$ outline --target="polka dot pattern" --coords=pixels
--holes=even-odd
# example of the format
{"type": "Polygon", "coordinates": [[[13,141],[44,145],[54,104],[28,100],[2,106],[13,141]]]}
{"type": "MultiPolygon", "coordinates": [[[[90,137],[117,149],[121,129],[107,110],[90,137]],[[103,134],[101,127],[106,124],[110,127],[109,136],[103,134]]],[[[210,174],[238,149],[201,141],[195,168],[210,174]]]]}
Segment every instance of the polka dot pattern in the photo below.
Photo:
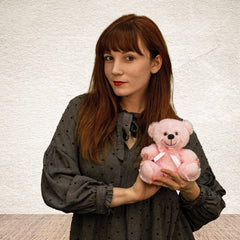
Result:
{"type": "Polygon", "coordinates": [[[201,189],[200,195],[195,201],[191,202],[186,201],[182,196],[171,190],[163,187],[151,198],[134,204],[125,205],[113,208],[109,207],[112,199],[113,187],[119,187],[126,188],[132,186],[136,179],[138,174],[138,168],[135,163],[137,158],[136,153],[140,149],[137,142],[130,151],[124,143],[123,129],[125,121],[129,123],[129,119],[133,119],[132,113],[124,113],[124,123],[121,123],[121,113],[119,113],[119,119],[114,137],[116,144],[109,151],[102,164],[95,164],[89,161],[84,160],[81,155],[81,149],[79,148],[74,135],[79,109],[83,100],[84,96],[79,96],[71,101],[65,111],[61,119],[51,142],[45,153],[44,158],[42,180],[42,192],[44,200],[49,206],[62,211],[74,213],[71,227],[70,240],[78,240],[87,239],[96,240],[104,239],[119,240],[189,240],[193,239],[192,229],[196,230],[219,215],[224,205],[222,198],[225,192],[223,188],[217,182],[195,133],[191,135],[190,141],[187,147],[195,152],[198,156],[200,160],[202,171],[200,178],[197,181],[201,189]]]}

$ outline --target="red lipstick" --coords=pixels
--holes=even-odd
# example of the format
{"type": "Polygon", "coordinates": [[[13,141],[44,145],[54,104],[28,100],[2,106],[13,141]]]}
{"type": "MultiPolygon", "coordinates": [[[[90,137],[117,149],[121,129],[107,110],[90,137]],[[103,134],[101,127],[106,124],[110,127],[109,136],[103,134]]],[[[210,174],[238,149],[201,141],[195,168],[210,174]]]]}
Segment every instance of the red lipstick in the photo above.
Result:
{"type": "Polygon", "coordinates": [[[114,81],[114,85],[116,86],[120,86],[126,82],[116,81],[114,81]]]}

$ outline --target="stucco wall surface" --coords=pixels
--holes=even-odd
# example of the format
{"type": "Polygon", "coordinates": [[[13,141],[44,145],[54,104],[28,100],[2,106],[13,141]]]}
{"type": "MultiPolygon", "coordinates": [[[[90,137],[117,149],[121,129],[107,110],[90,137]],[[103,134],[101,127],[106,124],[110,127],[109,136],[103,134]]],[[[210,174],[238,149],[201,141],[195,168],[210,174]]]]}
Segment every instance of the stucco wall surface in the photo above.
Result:
{"type": "Polygon", "coordinates": [[[40,191],[40,183],[43,153],[49,144],[58,122],[69,100],[77,95],[87,91],[93,67],[95,46],[97,40],[102,31],[114,20],[124,14],[133,13],[148,16],[156,22],[161,30],[167,43],[173,66],[174,80],[174,101],[178,114],[183,118],[192,122],[215,174],[217,178],[227,191],[225,199],[227,206],[223,213],[240,213],[240,149],[237,145],[240,141],[240,115],[239,46],[240,0],[234,0],[188,1],[158,0],[98,1],[70,0],[66,1],[46,0],[37,1],[31,0],[0,0],[0,146],[0,200],[0,213],[58,213],[44,205],[40,191]]]}

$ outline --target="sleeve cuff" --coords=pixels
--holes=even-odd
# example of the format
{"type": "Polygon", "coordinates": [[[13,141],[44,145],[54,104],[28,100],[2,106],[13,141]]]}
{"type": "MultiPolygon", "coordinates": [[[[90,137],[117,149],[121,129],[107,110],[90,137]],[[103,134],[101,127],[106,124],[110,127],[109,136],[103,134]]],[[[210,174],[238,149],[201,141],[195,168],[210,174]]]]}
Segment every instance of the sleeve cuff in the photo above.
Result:
{"type": "Polygon", "coordinates": [[[96,213],[99,214],[103,214],[110,213],[111,209],[110,210],[110,205],[112,201],[113,191],[113,186],[111,185],[107,186],[101,186],[97,187],[96,198],[96,213]]]}
{"type": "Polygon", "coordinates": [[[185,199],[184,198],[181,194],[180,192],[179,197],[180,195],[180,200],[182,207],[187,209],[191,209],[195,207],[197,207],[201,205],[205,202],[206,196],[204,189],[204,187],[200,186],[199,185],[200,189],[200,193],[198,197],[193,201],[188,201],[185,199]]]}

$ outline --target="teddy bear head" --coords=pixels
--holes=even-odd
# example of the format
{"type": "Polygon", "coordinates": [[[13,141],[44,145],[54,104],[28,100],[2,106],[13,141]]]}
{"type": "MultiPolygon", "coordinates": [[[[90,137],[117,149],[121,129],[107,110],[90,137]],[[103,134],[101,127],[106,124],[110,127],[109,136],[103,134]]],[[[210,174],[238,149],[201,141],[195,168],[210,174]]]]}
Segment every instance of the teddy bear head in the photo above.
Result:
{"type": "Polygon", "coordinates": [[[188,121],[184,120],[183,121],[174,119],[164,119],[159,122],[155,122],[151,124],[150,125],[148,131],[149,136],[153,139],[158,148],[162,150],[165,149],[180,149],[187,145],[188,142],[191,134],[193,133],[193,128],[192,124],[188,121]]]}

